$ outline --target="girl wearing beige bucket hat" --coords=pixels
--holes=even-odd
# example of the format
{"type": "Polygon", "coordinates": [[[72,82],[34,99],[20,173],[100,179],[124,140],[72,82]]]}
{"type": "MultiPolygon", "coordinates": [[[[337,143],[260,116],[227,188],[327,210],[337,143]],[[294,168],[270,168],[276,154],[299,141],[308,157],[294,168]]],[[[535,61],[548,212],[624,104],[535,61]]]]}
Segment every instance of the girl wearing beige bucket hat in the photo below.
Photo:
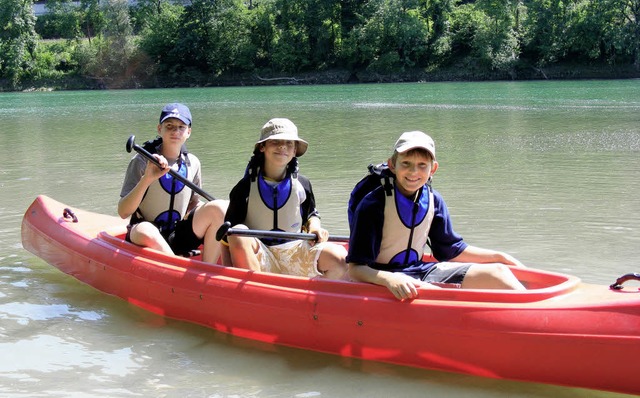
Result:
{"type": "Polygon", "coordinates": [[[328,241],[328,231],[322,227],[310,181],[298,172],[298,158],[306,152],[309,144],[298,136],[298,130],[294,123],[284,118],[275,118],[268,121],[262,128],[244,176],[230,192],[230,204],[225,219],[234,229],[244,229],[292,232],[296,233],[304,231],[314,234],[319,238],[313,244],[306,240],[283,241],[271,238],[256,238],[251,236],[233,235],[225,237],[228,249],[225,264],[259,271],[310,277],[320,276],[332,279],[342,279],[346,272],[346,249],[342,246],[328,241]]]}
{"type": "Polygon", "coordinates": [[[302,156],[306,151],[309,144],[298,136],[298,130],[295,124],[288,119],[284,118],[275,118],[268,121],[261,129],[260,139],[256,143],[256,148],[267,141],[272,140],[277,140],[294,141],[296,145],[296,151],[295,156],[298,157],[302,156]]]}

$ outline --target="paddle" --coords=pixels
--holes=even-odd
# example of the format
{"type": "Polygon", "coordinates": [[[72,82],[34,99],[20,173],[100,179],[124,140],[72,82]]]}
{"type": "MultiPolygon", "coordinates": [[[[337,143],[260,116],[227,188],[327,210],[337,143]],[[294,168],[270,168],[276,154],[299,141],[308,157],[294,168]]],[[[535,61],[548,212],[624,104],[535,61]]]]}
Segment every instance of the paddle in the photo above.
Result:
{"type": "MultiPolygon", "coordinates": [[[[219,242],[225,235],[231,235],[248,236],[262,238],[273,238],[289,240],[317,240],[317,235],[310,233],[297,233],[281,231],[276,231],[256,230],[232,228],[230,222],[225,222],[218,230],[216,234],[216,238],[219,242]]],[[[349,236],[329,236],[328,240],[336,242],[349,242],[349,236]]]]}
{"type": "MultiPolygon", "coordinates": [[[[168,173],[175,178],[183,183],[203,197],[210,201],[216,200],[215,198],[187,179],[172,169],[170,169],[168,173]]],[[[152,154],[143,148],[138,145],[134,143],[135,137],[134,135],[131,135],[127,141],[126,146],[126,150],[129,154],[132,149],[139,153],[145,157],[157,166],[161,167],[160,163],[154,158],[152,154]]]]}

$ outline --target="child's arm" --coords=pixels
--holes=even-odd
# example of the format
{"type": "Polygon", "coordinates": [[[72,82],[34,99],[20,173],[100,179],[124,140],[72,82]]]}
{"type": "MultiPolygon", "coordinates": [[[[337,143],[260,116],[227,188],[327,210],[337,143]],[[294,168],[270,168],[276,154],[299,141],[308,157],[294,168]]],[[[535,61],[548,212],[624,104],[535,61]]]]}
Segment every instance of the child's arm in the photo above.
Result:
{"type": "Polygon", "coordinates": [[[316,234],[318,238],[317,239],[316,243],[324,242],[328,240],[329,232],[321,226],[321,222],[320,218],[316,216],[311,216],[306,225],[306,229],[309,233],[316,234]]]}
{"type": "Polygon", "coordinates": [[[316,243],[324,242],[328,240],[329,232],[321,226],[321,221],[315,202],[315,198],[310,181],[305,177],[299,174],[298,178],[305,190],[306,199],[301,205],[303,223],[306,218],[304,228],[307,232],[315,234],[318,236],[316,243]]]}
{"type": "Polygon", "coordinates": [[[437,286],[424,282],[400,272],[391,272],[374,269],[368,266],[354,263],[349,263],[349,276],[354,280],[371,283],[387,287],[395,297],[399,300],[413,299],[418,297],[418,287],[431,288],[438,288],[437,286]]]}
{"type": "Polygon", "coordinates": [[[123,219],[128,217],[136,211],[142,201],[147,190],[150,185],[169,171],[168,161],[161,155],[154,154],[154,156],[163,167],[162,169],[149,161],[147,161],[146,167],[144,173],[134,188],[119,200],[118,205],[118,213],[123,219]]]}
{"type": "Polygon", "coordinates": [[[500,263],[513,266],[524,267],[524,265],[518,260],[512,256],[506,253],[494,250],[481,248],[469,245],[457,256],[449,261],[456,262],[485,263],[500,263]]]}
{"type": "Polygon", "coordinates": [[[230,222],[232,227],[245,222],[248,208],[248,200],[250,188],[250,180],[247,178],[243,178],[233,187],[229,194],[229,205],[225,215],[225,221],[230,222]]]}

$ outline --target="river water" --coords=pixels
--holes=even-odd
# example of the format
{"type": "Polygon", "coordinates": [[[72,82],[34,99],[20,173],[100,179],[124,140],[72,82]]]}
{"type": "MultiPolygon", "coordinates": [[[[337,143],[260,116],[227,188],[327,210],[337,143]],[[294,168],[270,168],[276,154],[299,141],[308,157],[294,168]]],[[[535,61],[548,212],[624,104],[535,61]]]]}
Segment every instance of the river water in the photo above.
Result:
{"type": "Polygon", "coordinates": [[[153,90],[0,93],[0,156],[3,160],[0,176],[0,397],[423,397],[609,397],[617,394],[536,384],[495,380],[360,361],[257,343],[224,335],[206,328],[156,316],[82,284],[22,249],[19,227],[23,213],[37,195],[45,194],[70,205],[115,215],[121,183],[130,154],[125,152],[126,139],[133,134],[138,144],[153,138],[161,106],[169,102],[184,102],[191,108],[195,123],[188,147],[202,160],[205,191],[223,198],[242,175],[261,126],[271,117],[288,117],[298,125],[301,136],[309,142],[309,150],[301,159],[301,172],[311,179],[324,225],[334,234],[347,234],[346,203],[351,186],[363,175],[367,164],[386,160],[397,137],[404,131],[420,129],[434,137],[440,166],[432,184],[445,196],[456,229],[471,244],[508,251],[529,266],[575,274],[588,283],[609,284],[623,273],[640,271],[637,255],[640,234],[640,80],[611,81],[516,82],[208,88],[153,90]]]}

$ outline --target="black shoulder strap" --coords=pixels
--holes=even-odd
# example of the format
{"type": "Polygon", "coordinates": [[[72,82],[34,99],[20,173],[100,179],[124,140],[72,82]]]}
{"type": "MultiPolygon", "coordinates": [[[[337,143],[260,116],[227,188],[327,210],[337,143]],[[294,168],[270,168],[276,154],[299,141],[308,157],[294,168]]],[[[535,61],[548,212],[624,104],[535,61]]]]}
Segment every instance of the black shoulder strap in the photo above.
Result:
{"type": "Polygon", "coordinates": [[[383,163],[376,165],[370,164],[368,167],[369,173],[373,175],[379,175],[381,183],[385,191],[386,196],[391,196],[393,191],[393,185],[391,182],[393,175],[389,169],[387,163],[383,163]]]}
{"type": "Polygon", "coordinates": [[[383,176],[381,183],[385,191],[386,196],[391,196],[393,192],[393,185],[391,182],[391,177],[387,175],[383,176]]]}

